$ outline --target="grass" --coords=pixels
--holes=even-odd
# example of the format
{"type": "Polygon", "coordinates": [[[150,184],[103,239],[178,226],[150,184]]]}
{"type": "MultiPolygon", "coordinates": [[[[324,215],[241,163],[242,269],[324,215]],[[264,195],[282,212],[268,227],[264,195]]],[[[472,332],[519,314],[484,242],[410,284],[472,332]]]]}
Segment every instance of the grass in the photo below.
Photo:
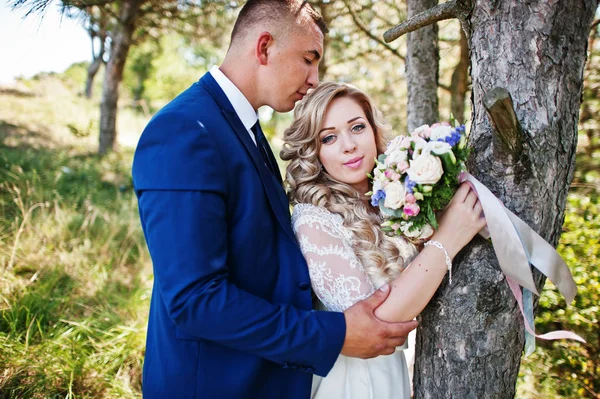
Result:
{"type": "MultiPolygon", "coordinates": [[[[75,95],[57,78],[49,77],[20,87],[0,90],[0,97],[3,107],[0,126],[0,398],[140,398],[141,375],[146,323],[151,285],[151,267],[140,226],[130,175],[132,149],[124,148],[117,154],[99,158],[95,155],[96,137],[94,122],[97,117],[97,101],[89,101],[75,95]]],[[[125,109],[120,131],[139,133],[146,120],[125,109]]]]}

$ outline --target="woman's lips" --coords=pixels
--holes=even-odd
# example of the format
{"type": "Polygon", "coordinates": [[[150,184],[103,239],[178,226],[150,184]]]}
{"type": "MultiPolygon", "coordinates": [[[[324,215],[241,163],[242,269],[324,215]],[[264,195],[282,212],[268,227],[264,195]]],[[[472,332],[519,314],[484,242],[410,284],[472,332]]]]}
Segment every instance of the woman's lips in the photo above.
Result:
{"type": "Polygon", "coordinates": [[[360,167],[362,163],[363,157],[356,157],[358,158],[354,158],[343,164],[346,166],[352,168],[356,168],[360,167]]]}

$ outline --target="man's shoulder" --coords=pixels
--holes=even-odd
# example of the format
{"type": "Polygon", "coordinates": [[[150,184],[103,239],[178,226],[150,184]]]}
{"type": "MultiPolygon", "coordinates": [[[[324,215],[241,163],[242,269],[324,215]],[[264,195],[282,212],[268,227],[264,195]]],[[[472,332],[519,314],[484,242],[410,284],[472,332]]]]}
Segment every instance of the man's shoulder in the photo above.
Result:
{"type": "Polygon", "coordinates": [[[193,117],[204,116],[215,116],[215,111],[219,110],[220,107],[214,98],[204,85],[201,84],[201,81],[197,81],[158,111],[154,118],[159,118],[166,114],[174,113],[186,115],[187,114],[195,116],[193,117]]]}

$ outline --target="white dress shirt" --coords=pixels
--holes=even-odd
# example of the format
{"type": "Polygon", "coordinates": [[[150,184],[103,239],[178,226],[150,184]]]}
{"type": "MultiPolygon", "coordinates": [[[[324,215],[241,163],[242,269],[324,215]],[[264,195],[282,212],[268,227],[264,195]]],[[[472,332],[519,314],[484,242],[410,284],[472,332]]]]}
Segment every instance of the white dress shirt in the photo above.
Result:
{"type": "Polygon", "coordinates": [[[209,72],[224,92],[229,101],[251,137],[256,146],[256,139],[251,129],[258,120],[258,115],[250,103],[240,90],[229,80],[217,66],[213,66],[209,72]]]}

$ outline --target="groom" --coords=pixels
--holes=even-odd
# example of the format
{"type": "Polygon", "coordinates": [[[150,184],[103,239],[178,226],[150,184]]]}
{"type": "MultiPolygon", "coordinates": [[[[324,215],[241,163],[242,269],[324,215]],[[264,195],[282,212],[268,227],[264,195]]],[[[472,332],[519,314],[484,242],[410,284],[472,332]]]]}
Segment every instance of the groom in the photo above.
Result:
{"type": "Polygon", "coordinates": [[[323,54],[323,37],[327,30],[322,18],[306,2],[295,0],[250,0],[242,9],[234,27],[229,50],[221,66],[208,73],[155,115],[142,134],[134,157],[133,176],[142,226],[154,266],[154,282],[149,319],[143,379],[144,398],[309,398],[312,374],[326,375],[340,353],[363,358],[392,353],[417,323],[387,324],[376,319],[372,311],[388,296],[385,289],[341,313],[312,311],[309,273],[290,226],[289,208],[275,160],[258,123],[256,110],[265,104],[280,112],[289,112],[308,90],[318,84],[318,64],[323,54]]]}

